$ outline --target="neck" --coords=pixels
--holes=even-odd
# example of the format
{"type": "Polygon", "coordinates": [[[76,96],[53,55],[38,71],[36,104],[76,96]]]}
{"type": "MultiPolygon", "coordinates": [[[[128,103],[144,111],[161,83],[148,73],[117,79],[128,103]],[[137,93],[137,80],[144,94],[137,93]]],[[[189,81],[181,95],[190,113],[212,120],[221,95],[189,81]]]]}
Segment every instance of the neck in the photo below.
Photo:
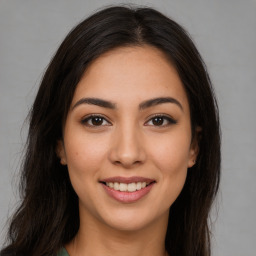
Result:
{"type": "Polygon", "coordinates": [[[80,227],[77,235],[70,243],[65,246],[70,256],[84,256],[88,255],[93,256],[104,255],[115,256],[119,255],[126,256],[167,256],[165,248],[165,241],[166,229],[168,221],[168,213],[153,223],[137,230],[118,230],[111,227],[88,215],[84,218],[80,218],[80,227]]]}

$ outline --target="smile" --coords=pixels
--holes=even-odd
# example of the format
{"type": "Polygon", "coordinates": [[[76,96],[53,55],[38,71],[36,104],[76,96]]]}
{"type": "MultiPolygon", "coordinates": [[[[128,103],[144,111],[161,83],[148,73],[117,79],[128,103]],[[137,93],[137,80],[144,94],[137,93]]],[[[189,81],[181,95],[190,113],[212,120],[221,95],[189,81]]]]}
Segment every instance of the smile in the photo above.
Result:
{"type": "Polygon", "coordinates": [[[139,200],[149,193],[156,182],[156,181],[151,179],[140,177],[132,177],[128,178],[122,177],[112,177],[114,178],[110,178],[100,181],[105,191],[109,196],[118,201],[124,203],[131,203],[139,200]]]}
{"type": "Polygon", "coordinates": [[[112,188],[117,191],[128,192],[132,192],[140,190],[144,188],[151,183],[146,184],[148,183],[144,182],[130,183],[127,184],[125,183],[111,182],[107,182],[106,185],[111,188],[112,188]]]}

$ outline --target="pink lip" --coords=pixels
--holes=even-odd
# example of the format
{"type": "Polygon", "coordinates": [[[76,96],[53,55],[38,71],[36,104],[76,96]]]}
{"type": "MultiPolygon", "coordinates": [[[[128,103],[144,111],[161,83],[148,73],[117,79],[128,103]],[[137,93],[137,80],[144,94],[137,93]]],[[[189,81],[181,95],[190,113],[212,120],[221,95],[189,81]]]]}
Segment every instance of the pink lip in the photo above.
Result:
{"type": "Polygon", "coordinates": [[[148,178],[136,176],[128,177],[115,176],[117,177],[112,177],[101,180],[99,181],[102,182],[112,182],[127,183],[125,184],[131,183],[142,182],[151,183],[155,181],[155,180],[148,178]]]}
{"type": "Polygon", "coordinates": [[[101,183],[104,189],[109,196],[118,201],[124,203],[131,203],[135,202],[139,200],[149,193],[155,183],[154,180],[146,178],[140,177],[132,177],[128,178],[122,177],[115,177],[111,178],[105,179],[101,181],[101,183]],[[102,182],[118,182],[125,183],[140,182],[144,182],[151,183],[147,186],[137,191],[131,192],[125,192],[114,190],[115,189],[109,187],[103,183],[102,182]]]}

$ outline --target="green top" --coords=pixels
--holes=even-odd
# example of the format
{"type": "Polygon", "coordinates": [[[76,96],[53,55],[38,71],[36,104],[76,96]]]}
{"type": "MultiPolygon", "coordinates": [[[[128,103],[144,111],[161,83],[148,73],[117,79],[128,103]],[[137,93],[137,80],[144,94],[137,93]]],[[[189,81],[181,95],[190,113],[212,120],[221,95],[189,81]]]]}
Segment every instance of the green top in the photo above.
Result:
{"type": "Polygon", "coordinates": [[[57,255],[58,256],[69,256],[69,255],[65,248],[63,247],[59,252],[57,255]]]}

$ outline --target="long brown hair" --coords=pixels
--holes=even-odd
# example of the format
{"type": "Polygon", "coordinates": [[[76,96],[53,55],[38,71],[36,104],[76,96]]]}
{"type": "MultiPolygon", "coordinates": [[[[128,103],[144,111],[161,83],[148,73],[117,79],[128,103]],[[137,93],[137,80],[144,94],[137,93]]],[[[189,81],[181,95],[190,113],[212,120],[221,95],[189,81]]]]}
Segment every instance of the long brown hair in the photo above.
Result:
{"type": "Polygon", "coordinates": [[[218,110],[210,80],[204,63],[192,41],[184,29],[174,21],[155,10],[150,8],[137,8],[117,6],[106,8],[94,14],[76,26],[67,36],[51,61],[42,80],[41,84],[30,114],[30,123],[26,148],[26,153],[22,167],[21,188],[21,204],[14,214],[9,229],[7,245],[1,252],[0,256],[22,255],[26,256],[55,255],[60,248],[75,236],[79,228],[78,199],[71,185],[66,167],[61,165],[55,152],[57,140],[62,137],[62,125],[65,121],[75,89],[84,72],[90,63],[105,52],[120,46],[143,45],[150,45],[156,47],[162,51],[176,68],[186,91],[190,105],[192,130],[194,133],[196,125],[202,127],[202,131],[200,135],[200,150],[197,162],[189,171],[183,190],[170,209],[169,222],[166,237],[166,250],[173,256],[210,256],[210,248],[209,212],[219,187],[220,169],[220,138],[218,110]]]}

